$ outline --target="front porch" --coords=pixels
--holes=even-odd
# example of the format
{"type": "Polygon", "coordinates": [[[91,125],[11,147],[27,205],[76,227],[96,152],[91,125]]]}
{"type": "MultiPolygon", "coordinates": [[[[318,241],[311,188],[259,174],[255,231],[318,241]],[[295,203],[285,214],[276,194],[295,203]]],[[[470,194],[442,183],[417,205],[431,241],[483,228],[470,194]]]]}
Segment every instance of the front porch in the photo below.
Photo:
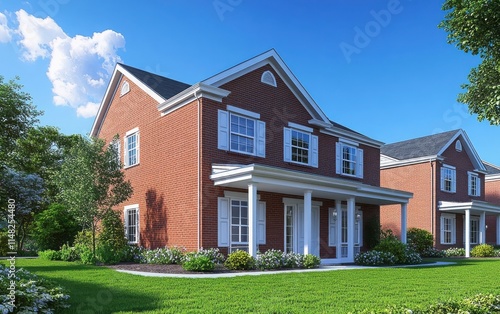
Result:
{"type": "Polygon", "coordinates": [[[352,263],[359,248],[356,243],[356,230],[359,212],[355,205],[360,203],[379,206],[384,205],[397,204],[401,205],[401,241],[406,242],[407,204],[413,193],[363,184],[359,181],[312,174],[279,168],[255,164],[245,165],[213,165],[211,178],[216,186],[247,190],[248,216],[248,250],[251,256],[256,256],[258,245],[258,212],[259,208],[258,193],[260,191],[298,196],[299,202],[283,200],[283,204],[289,206],[291,217],[300,217],[295,219],[295,224],[301,233],[300,241],[286,242],[287,232],[283,235],[285,239],[285,249],[294,248],[304,254],[319,254],[317,250],[318,234],[316,222],[319,218],[313,198],[335,200],[335,207],[329,208],[330,234],[328,241],[336,248],[336,258],[323,260],[327,263],[352,263]]]}

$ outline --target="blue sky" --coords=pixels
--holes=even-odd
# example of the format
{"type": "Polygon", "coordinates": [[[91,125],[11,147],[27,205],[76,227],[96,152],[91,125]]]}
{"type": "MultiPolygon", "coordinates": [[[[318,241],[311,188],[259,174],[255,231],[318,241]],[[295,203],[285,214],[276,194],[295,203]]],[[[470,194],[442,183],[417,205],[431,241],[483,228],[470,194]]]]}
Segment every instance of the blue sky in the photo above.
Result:
{"type": "Polygon", "coordinates": [[[63,133],[89,133],[97,106],[100,102],[115,62],[120,62],[178,80],[193,84],[274,47],[301,83],[331,119],[378,140],[389,143],[459,128],[466,131],[482,159],[500,165],[499,147],[500,129],[469,114],[466,107],[456,102],[457,95],[461,90],[460,85],[467,82],[467,74],[480,60],[446,43],[446,33],[436,27],[446,14],[441,10],[442,1],[385,0],[367,1],[338,0],[332,1],[301,1],[195,0],[191,1],[169,0],[152,0],[139,4],[135,1],[56,0],[14,1],[0,0],[0,74],[7,80],[19,75],[25,91],[32,95],[34,104],[45,112],[40,123],[57,126],[63,133]]]}

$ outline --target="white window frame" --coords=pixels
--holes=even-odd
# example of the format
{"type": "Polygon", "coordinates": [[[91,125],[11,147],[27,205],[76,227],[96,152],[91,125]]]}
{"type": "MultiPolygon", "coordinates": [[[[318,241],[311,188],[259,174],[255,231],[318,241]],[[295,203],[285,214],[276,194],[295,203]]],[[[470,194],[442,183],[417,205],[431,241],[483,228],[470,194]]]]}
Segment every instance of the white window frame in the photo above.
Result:
{"type": "Polygon", "coordinates": [[[456,193],[456,168],[454,167],[449,165],[443,164],[440,171],[441,179],[440,178],[441,184],[441,191],[449,193],[456,193]],[[450,180],[450,190],[446,189],[446,182],[450,180]]]}
{"type": "Polygon", "coordinates": [[[478,174],[473,172],[468,172],[468,195],[471,196],[477,197],[481,196],[481,182],[480,178],[478,174]]]}
{"type": "MultiPolygon", "coordinates": [[[[479,231],[480,225],[480,218],[476,216],[471,216],[470,219],[470,244],[479,244],[480,240],[480,229],[479,231]]],[[[465,219],[465,215],[462,217],[464,218],[463,229],[463,241],[465,244],[465,237],[466,233],[465,224],[466,226],[465,219]]]]}
{"type": "Polygon", "coordinates": [[[120,92],[120,97],[123,96],[129,92],[130,92],[130,83],[129,85],[128,81],[124,81],[121,87],[120,92]]]}
{"type": "Polygon", "coordinates": [[[363,178],[364,174],[364,162],[363,160],[364,150],[358,147],[357,143],[348,142],[341,140],[336,143],[336,173],[343,176],[359,178],[363,178]],[[345,172],[343,164],[344,164],[344,153],[343,155],[344,148],[346,148],[354,150],[354,160],[346,160],[350,163],[353,163],[354,167],[354,174],[345,172]]]}
{"type": "Polygon", "coordinates": [[[135,128],[125,133],[124,141],[124,167],[126,168],[134,166],[139,164],[140,156],[140,151],[139,128],[135,128]],[[131,149],[129,149],[129,139],[133,137],[135,137],[135,148],[131,149]],[[131,151],[135,151],[135,163],[130,163],[129,156],[130,152],[133,152],[131,151]]]}
{"type": "Polygon", "coordinates": [[[268,70],[264,72],[263,73],[261,77],[261,82],[268,85],[275,87],[277,87],[276,79],[271,71],[268,70]]]}
{"type": "Polygon", "coordinates": [[[260,114],[230,105],[227,105],[226,110],[218,110],[218,149],[238,153],[260,157],[265,157],[265,139],[266,137],[265,122],[260,120],[260,114]],[[231,122],[233,117],[240,117],[254,122],[254,131],[251,135],[235,133],[231,127],[231,122]],[[250,152],[232,148],[231,139],[234,136],[239,136],[251,139],[253,143],[253,150],[250,152]]]}
{"type": "Polygon", "coordinates": [[[289,122],[287,127],[284,128],[284,161],[287,162],[302,165],[314,167],[318,168],[318,147],[319,145],[318,140],[318,136],[313,135],[313,129],[309,127],[303,126],[295,123],[289,122]],[[293,148],[301,149],[305,149],[296,145],[293,145],[293,137],[294,133],[304,135],[308,137],[309,144],[307,150],[307,163],[296,160],[293,160],[293,148]]]}
{"type": "MultiPolygon", "coordinates": [[[[329,208],[329,247],[336,247],[338,244],[337,238],[339,234],[338,229],[344,227],[339,225],[339,215],[342,215],[343,212],[347,218],[347,207],[342,205],[341,209],[341,213],[337,212],[336,215],[337,218],[334,218],[333,213],[336,212],[336,208],[329,208]]],[[[355,221],[354,240],[354,244],[360,247],[364,246],[363,245],[363,212],[358,205],[356,206],[355,215],[354,217],[355,221]],[[359,219],[356,218],[359,214],[359,219]]]]}
{"type": "Polygon", "coordinates": [[[139,243],[140,237],[140,216],[139,207],[138,203],[133,205],[129,205],[124,207],[124,221],[125,235],[129,244],[135,244],[139,243]],[[130,229],[129,220],[129,212],[133,210],[137,211],[136,212],[136,216],[135,235],[135,241],[130,241],[129,236],[129,227],[130,229]]]}
{"type": "Polygon", "coordinates": [[[441,214],[440,221],[440,243],[444,245],[452,245],[456,244],[456,215],[454,214],[441,214]],[[445,233],[447,233],[450,232],[450,242],[445,242],[445,233]],[[446,221],[449,221],[450,230],[445,229],[446,221]]]}
{"type": "Polygon", "coordinates": [[[119,138],[115,138],[110,142],[109,146],[115,149],[116,153],[117,153],[116,158],[117,163],[121,166],[121,151],[120,153],[121,147],[121,143],[119,138]]]}

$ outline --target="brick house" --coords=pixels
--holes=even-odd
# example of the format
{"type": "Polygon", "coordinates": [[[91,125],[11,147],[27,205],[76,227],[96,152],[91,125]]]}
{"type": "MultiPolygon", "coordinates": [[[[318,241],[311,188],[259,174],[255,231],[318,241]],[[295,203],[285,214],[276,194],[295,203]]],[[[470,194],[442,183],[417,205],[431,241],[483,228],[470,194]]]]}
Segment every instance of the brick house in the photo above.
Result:
{"type": "MultiPolygon", "coordinates": [[[[486,201],[496,204],[500,205],[500,167],[483,161],[483,163],[486,167],[487,173],[485,176],[485,191],[486,201]]],[[[500,228],[492,228],[488,227],[486,234],[487,239],[496,239],[496,244],[500,246],[500,228]]],[[[486,220],[486,226],[500,226],[500,215],[487,215],[486,220]]]]}
{"type": "MultiPolygon", "coordinates": [[[[368,227],[379,224],[380,205],[394,204],[406,218],[406,207],[412,193],[380,187],[380,147],[382,143],[329,120],[274,50],[270,50],[193,85],[176,81],[122,64],[116,66],[92,128],[90,135],[104,139],[119,149],[127,179],[131,181],[135,192],[129,201],[115,210],[122,211],[128,240],[150,248],[178,245],[194,250],[201,248],[219,248],[224,254],[241,248],[252,254],[272,248],[303,253],[311,253],[334,262],[352,262],[356,252],[365,248],[375,236],[368,227]]],[[[402,218],[403,230],[407,221],[402,218]]]]}
{"type": "MultiPolygon", "coordinates": [[[[486,236],[486,215],[500,217],[500,203],[493,204],[486,201],[485,190],[485,176],[487,170],[464,130],[455,130],[442,133],[385,145],[381,149],[381,186],[401,189],[413,192],[414,196],[408,205],[408,227],[414,227],[424,229],[432,233],[435,240],[435,246],[439,249],[444,249],[452,247],[464,247],[468,256],[472,245],[488,242],[493,244],[498,240],[493,237],[486,236]]],[[[398,217],[399,211],[393,206],[383,206],[381,213],[381,224],[383,228],[389,228],[399,233],[398,217]]],[[[493,233],[500,228],[500,221],[493,224],[488,224],[488,231],[493,233]]]]}

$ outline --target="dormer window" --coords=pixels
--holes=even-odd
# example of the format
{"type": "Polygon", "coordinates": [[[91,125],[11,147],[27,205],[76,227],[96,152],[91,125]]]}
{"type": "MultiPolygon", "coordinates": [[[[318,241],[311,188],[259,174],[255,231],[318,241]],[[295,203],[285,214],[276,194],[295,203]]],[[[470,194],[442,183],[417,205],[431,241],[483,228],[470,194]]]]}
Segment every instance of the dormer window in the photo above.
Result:
{"type": "Polygon", "coordinates": [[[457,152],[461,152],[462,150],[462,145],[460,140],[457,140],[455,144],[455,148],[457,152]]]}
{"type": "Polygon", "coordinates": [[[124,81],[122,85],[120,93],[120,97],[125,95],[126,94],[130,91],[130,86],[128,82],[126,81],[124,81]]]}
{"type": "Polygon", "coordinates": [[[270,85],[274,87],[277,87],[276,79],[275,78],[271,71],[266,71],[262,74],[261,78],[261,82],[265,84],[270,85]]]}

